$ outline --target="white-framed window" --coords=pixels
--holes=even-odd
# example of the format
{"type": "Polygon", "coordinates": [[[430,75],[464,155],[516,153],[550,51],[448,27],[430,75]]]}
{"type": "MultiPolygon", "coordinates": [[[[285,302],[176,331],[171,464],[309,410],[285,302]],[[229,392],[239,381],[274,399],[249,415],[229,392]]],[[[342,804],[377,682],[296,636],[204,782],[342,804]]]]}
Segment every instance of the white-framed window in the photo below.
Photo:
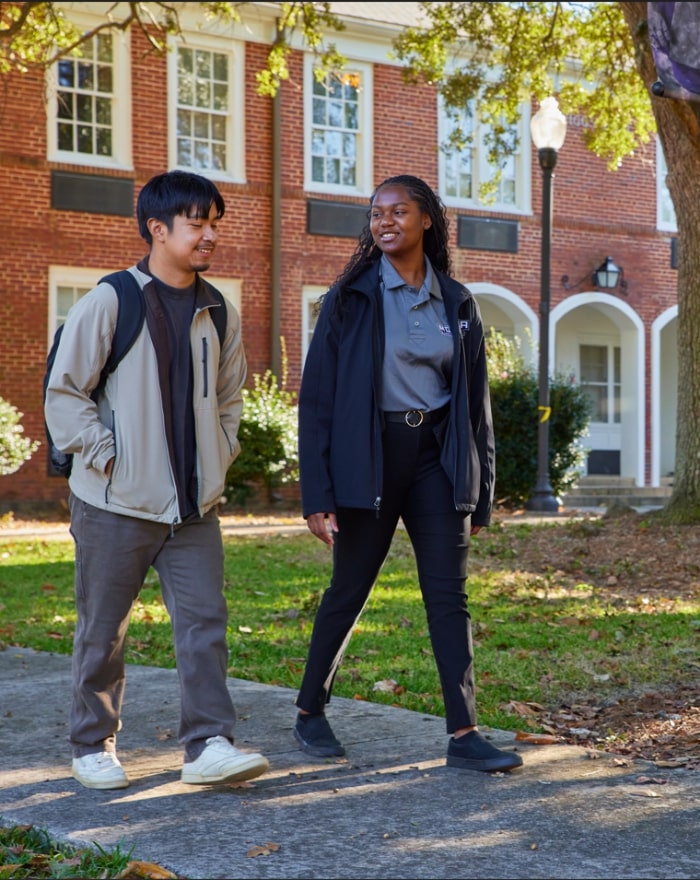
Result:
{"type": "Polygon", "coordinates": [[[317,319],[317,314],[319,303],[319,298],[326,293],[328,288],[319,286],[304,286],[302,293],[302,365],[305,360],[313,333],[317,319]]]}
{"type": "Polygon", "coordinates": [[[523,112],[518,123],[509,127],[507,133],[513,148],[511,155],[505,157],[500,168],[501,176],[493,196],[493,201],[484,201],[480,196],[481,185],[491,180],[495,170],[488,157],[487,137],[490,129],[478,120],[475,100],[470,100],[456,116],[441,104],[439,116],[439,174],[441,198],[449,206],[513,213],[524,213],[530,210],[530,195],[529,176],[526,172],[530,162],[530,147],[527,135],[528,109],[523,104],[523,112]],[[463,149],[446,148],[450,138],[457,130],[471,139],[463,149]]]}
{"type": "MultiPolygon", "coordinates": [[[[130,40],[128,32],[105,31],[97,34],[79,48],[69,57],[59,60],[48,73],[47,141],[48,147],[48,159],[52,161],[129,170],[132,166],[131,133],[131,85],[130,40]]],[[[97,20],[78,14],[74,22],[88,31],[96,24],[97,20]]]]}
{"type": "Polygon", "coordinates": [[[87,268],[55,265],[49,267],[49,312],[47,349],[51,345],[56,329],[63,324],[70,309],[79,299],[95,287],[100,278],[114,271],[114,268],[87,268]]]}
{"type": "Polygon", "coordinates": [[[580,369],[580,387],[591,403],[591,421],[595,423],[610,424],[621,424],[621,346],[582,344],[579,347],[580,369]]]}
{"type": "Polygon", "coordinates": [[[244,74],[244,42],[207,34],[187,35],[184,42],[172,39],[168,59],[169,163],[171,168],[185,169],[226,181],[243,182],[245,173],[244,74]]]}
{"type": "MultiPolygon", "coordinates": [[[[117,270],[116,268],[88,268],[59,265],[49,266],[49,310],[47,352],[51,345],[56,330],[65,320],[69,310],[75,302],[95,287],[101,278],[117,270]]],[[[234,304],[240,315],[242,280],[222,276],[206,275],[202,276],[234,304]]]]}
{"type": "Polygon", "coordinates": [[[370,195],[372,187],[372,69],[370,65],[351,62],[340,72],[327,74],[320,82],[314,77],[313,57],[307,54],[305,61],[305,186],[308,191],[356,195],[370,195]]]}
{"type": "Polygon", "coordinates": [[[656,183],[657,205],[657,228],[661,230],[677,232],[677,223],[675,211],[666,182],[667,170],[667,166],[660,140],[656,138],[656,183]]]}

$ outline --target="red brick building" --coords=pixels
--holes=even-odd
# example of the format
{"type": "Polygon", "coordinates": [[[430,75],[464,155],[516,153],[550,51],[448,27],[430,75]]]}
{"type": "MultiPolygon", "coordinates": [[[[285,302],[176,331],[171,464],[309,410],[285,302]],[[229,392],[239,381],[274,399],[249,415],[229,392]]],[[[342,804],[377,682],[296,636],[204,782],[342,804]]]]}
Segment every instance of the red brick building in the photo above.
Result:
{"type": "MultiPolygon", "coordinates": [[[[48,78],[37,73],[5,76],[0,97],[0,202],[5,245],[2,252],[0,395],[19,409],[27,436],[43,440],[42,380],[49,341],[71,304],[107,272],[134,263],[146,252],[133,215],[138,190],[151,176],[169,168],[189,168],[214,178],[228,204],[217,255],[208,277],[240,307],[251,376],[270,367],[279,374],[283,349],[289,364],[288,387],[297,388],[312,323],[312,304],[342,270],[354,249],[373,187],[388,175],[414,173],[433,184],[449,207],[455,274],[477,295],[486,324],[517,338],[532,358],[539,334],[542,174],[529,133],[530,107],[523,106],[519,150],[507,166],[494,204],[485,205],[478,200],[478,183],[489,173],[478,128],[473,149],[449,157],[439,148],[449,125],[433,88],[404,86],[399,65],[389,59],[392,38],[409,22],[417,4],[339,3],[348,29],[330,36],[348,60],[343,77],[314,82],[313,57],[300,42],[290,58],[290,77],[274,100],[256,93],[256,73],[263,68],[274,33],[275,3],[244,4],[240,24],[205,23],[198,3],[180,6],[183,34],[165,57],[152,53],[140,31],[99,35],[80,59],[61,62],[48,78]]],[[[588,472],[625,477],[638,486],[659,486],[672,470],[675,457],[676,333],[675,223],[655,143],[626,161],[616,173],[585,149],[581,135],[587,120],[571,116],[555,172],[551,278],[550,365],[584,385],[597,405],[588,447],[588,472]],[[608,290],[593,282],[593,273],[608,256],[623,270],[623,284],[608,290]]],[[[17,473],[0,477],[0,504],[64,499],[65,480],[49,476],[43,447],[17,473]]],[[[70,17],[87,29],[110,4],[65,4],[70,17]]]]}

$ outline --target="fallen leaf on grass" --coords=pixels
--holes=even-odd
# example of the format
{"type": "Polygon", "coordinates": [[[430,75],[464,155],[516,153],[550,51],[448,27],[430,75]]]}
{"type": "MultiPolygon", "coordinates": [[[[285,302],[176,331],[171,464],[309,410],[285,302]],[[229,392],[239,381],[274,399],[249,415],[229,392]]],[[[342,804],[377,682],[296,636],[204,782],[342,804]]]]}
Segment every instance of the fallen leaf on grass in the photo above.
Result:
{"type": "Polygon", "coordinates": [[[660,777],[639,776],[634,781],[635,784],[667,784],[667,779],[660,777]]]}
{"type": "Polygon", "coordinates": [[[387,693],[400,694],[404,692],[405,688],[392,679],[380,680],[373,685],[373,691],[387,693]]]}
{"type": "Polygon", "coordinates": [[[131,861],[127,865],[121,872],[116,875],[117,880],[177,880],[177,875],[162,867],[154,863],[138,861],[131,861]]]}
{"type": "Polygon", "coordinates": [[[630,791],[629,794],[635,796],[645,797],[652,798],[660,798],[661,796],[658,792],[651,790],[640,790],[636,791],[630,791]]]}
{"type": "Polygon", "coordinates": [[[559,737],[547,734],[528,733],[524,731],[516,731],[515,740],[524,742],[535,745],[545,745],[557,743],[561,740],[559,737]]]}
{"type": "Polygon", "coordinates": [[[247,851],[246,856],[250,858],[254,858],[261,855],[267,855],[280,849],[280,845],[272,842],[268,842],[263,845],[258,845],[253,847],[247,851]]]}
{"type": "Polygon", "coordinates": [[[516,714],[522,717],[532,716],[536,715],[538,711],[542,711],[544,707],[537,703],[532,702],[510,701],[502,706],[503,710],[510,713],[516,714]]]}

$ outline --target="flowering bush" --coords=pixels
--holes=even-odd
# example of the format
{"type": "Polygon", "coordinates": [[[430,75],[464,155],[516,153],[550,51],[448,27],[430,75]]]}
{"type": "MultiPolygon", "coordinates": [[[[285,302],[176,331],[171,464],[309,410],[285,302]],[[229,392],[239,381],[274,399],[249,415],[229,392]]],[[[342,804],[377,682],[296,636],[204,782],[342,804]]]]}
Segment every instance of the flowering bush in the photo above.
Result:
{"type": "Polygon", "coordinates": [[[298,481],[298,441],[297,408],[294,394],[286,389],[286,356],[284,356],[282,382],[278,383],[277,377],[268,369],[263,375],[255,374],[253,378],[253,388],[243,390],[244,407],[238,435],[241,446],[241,452],[229,469],[226,481],[227,500],[239,504],[244,503],[255,491],[256,485],[264,486],[270,499],[278,486],[298,481]]]}
{"type": "Polygon", "coordinates": [[[28,460],[40,445],[38,441],[33,441],[24,436],[24,429],[20,423],[23,414],[8,402],[0,397],[0,475],[7,475],[15,472],[28,460]]]}

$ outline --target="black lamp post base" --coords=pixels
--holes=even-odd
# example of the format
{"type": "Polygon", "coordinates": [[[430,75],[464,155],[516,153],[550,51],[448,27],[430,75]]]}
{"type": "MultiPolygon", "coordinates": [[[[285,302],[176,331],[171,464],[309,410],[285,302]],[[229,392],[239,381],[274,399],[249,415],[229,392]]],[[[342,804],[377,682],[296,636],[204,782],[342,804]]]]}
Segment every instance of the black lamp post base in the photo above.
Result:
{"type": "Polygon", "coordinates": [[[535,490],[532,495],[527,501],[524,508],[529,511],[555,513],[559,511],[559,500],[553,495],[551,491],[543,490],[541,491],[535,490]]]}

